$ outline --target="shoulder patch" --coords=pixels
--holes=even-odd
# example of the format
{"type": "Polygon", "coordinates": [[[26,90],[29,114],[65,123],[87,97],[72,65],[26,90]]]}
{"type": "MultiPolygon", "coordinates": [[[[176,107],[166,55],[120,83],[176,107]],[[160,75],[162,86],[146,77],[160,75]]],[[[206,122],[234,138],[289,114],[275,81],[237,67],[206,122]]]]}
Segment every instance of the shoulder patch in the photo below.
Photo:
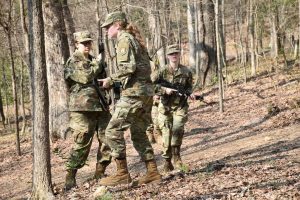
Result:
{"type": "Polygon", "coordinates": [[[117,58],[119,62],[120,62],[124,61],[123,62],[128,60],[129,56],[129,50],[130,46],[128,38],[124,38],[120,40],[117,47],[117,58]]]}

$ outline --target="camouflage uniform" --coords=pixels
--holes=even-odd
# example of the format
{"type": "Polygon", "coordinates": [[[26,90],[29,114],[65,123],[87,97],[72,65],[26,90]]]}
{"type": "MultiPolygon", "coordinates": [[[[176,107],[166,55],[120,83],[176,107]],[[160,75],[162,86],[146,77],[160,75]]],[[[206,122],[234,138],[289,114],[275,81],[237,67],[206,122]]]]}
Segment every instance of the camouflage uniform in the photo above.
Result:
{"type": "Polygon", "coordinates": [[[146,175],[141,177],[137,182],[138,185],[161,180],[161,176],[158,171],[156,163],[154,159],[154,152],[146,134],[146,130],[150,123],[151,115],[151,108],[153,103],[154,87],[151,77],[151,68],[148,54],[135,37],[123,29],[127,22],[125,13],[117,11],[109,14],[108,15],[102,27],[107,27],[112,25],[122,27],[121,30],[117,30],[116,43],[116,59],[118,67],[118,71],[110,76],[111,84],[115,81],[120,81],[122,84],[122,88],[121,97],[115,105],[115,110],[105,132],[107,142],[112,150],[111,156],[115,158],[117,166],[117,170],[115,174],[105,178],[101,179],[100,184],[103,185],[112,186],[131,182],[131,178],[127,167],[126,150],[126,146],[124,136],[124,131],[129,128],[131,135],[131,139],[135,148],[146,165],[147,169],[146,175]]]}
{"type": "MultiPolygon", "coordinates": [[[[179,96],[175,94],[169,95],[165,94],[164,89],[160,89],[160,93],[161,97],[160,102],[158,108],[159,115],[158,116],[159,125],[162,132],[163,148],[163,152],[162,157],[166,159],[172,158],[171,147],[179,147],[181,146],[184,133],[184,124],[186,123],[187,119],[188,105],[187,98],[184,98],[184,96],[179,96]]],[[[185,66],[179,64],[177,70],[172,73],[169,66],[167,65],[159,70],[158,80],[165,80],[170,83],[174,84],[178,84],[183,87],[187,91],[192,92],[192,74],[190,70],[185,66]]],[[[179,51],[176,46],[172,45],[167,50],[167,55],[179,51]]]]}
{"type": "Polygon", "coordinates": [[[150,122],[151,116],[151,109],[153,101],[154,89],[150,76],[151,70],[147,52],[141,48],[139,44],[133,36],[125,31],[121,31],[118,36],[116,45],[117,57],[117,62],[119,69],[116,73],[111,76],[112,81],[122,81],[122,88],[121,99],[116,104],[114,113],[110,122],[106,129],[106,133],[107,141],[112,150],[112,157],[120,159],[126,157],[126,148],[125,141],[123,136],[124,132],[127,128],[130,128],[131,136],[134,146],[143,160],[150,160],[154,158],[153,150],[149,141],[146,135],[146,130],[150,122]]]}
{"type": "MultiPolygon", "coordinates": [[[[110,112],[104,111],[100,104],[98,95],[93,84],[93,79],[101,78],[105,78],[104,67],[95,58],[90,55],[89,54],[88,59],[80,52],[76,50],[66,63],[65,70],[65,78],[70,87],[69,112],[70,110],[70,126],[74,140],[74,144],[69,158],[66,164],[67,169],[78,169],[84,166],[86,162],[91,146],[93,137],[96,130],[99,143],[99,147],[97,155],[97,163],[109,162],[111,159],[109,146],[103,143],[104,137],[105,129],[111,117],[110,112]]],[[[74,34],[76,41],[82,42],[91,40],[89,32],[78,32],[74,34]]],[[[99,91],[105,96],[105,91],[101,90],[99,91]]]]}

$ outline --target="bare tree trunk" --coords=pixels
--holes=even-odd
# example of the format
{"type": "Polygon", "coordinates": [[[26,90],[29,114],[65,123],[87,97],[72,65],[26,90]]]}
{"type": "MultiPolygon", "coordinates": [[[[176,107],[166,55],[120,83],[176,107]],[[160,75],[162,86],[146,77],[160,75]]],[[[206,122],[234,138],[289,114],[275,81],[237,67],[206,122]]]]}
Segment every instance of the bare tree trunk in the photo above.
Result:
{"type": "Polygon", "coordinates": [[[68,37],[69,51],[70,56],[73,53],[75,45],[74,42],[73,38],[73,34],[75,31],[75,26],[74,21],[69,8],[68,4],[68,0],[62,0],[61,3],[62,3],[63,13],[63,17],[66,29],[67,39],[68,37]]]}
{"type": "Polygon", "coordinates": [[[19,0],[20,8],[20,18],[21,24],[23,35],[23,41],[25,49],[24,52],[25,50],[25,57],[26,65],[29,66],[30,66],[29,63],[29,37],[28,30],[26,25],[26,21],[24,4],[24,0],[19,0]]]}
{"type": "Polygon", "coordinates": [[[245,0],[246,10],[246,33],[245,37],[246,35],[245,44],[245,55],[244,53],[245,58],[245,62],[248,63],[249,61],[249,54],[250,56],[249,49],[250,51],[249,44],[249,40],[250,30],[249,26],[250,22],[250,12],[247,5],[248,5],[248,0],[245,0]]]}
{"type": "MultiPolygon", "coordinates": [[[[244,51],[244,46],[242,40],[242,36],[241,25],[242,27],[241,18],[241,12],[240,9],[237,15],[238,26],[236,27],[238,27],[239,39],[239,43],[241,50],[241,61],[244,71],[244,81],[246,84],[247,80],[246,65],[246,60],[244,54],[245,56],[244,51]]],[[[241,4],[241,0],[239,2],[239,7],[241,4]]]]}
{"type": "Polygon", "coordinates": [[[47,66],[47,78],[49,89],[49,129],[51,137],[54,141],[57,138],[65,138],[67,128],[65,124],[68,124],[69,119],[68,106],[68,91],[67,86],[64,80],[64,64],[67,60],[70,55],[69,53],[68,44],[65,26],[63,17],[62,12],[62,6],[59,0],[53,0],[46,3],[44,7],[45,33],[46,60],[47,66]]]}
{"type": "Polygon", "coordinates": [[[253,5],[253,1],[255,0],[249,0],[249,15],[249,20],[250,38],[250,45],[251,63],[251,75],[254,76],[256,75],[256,70],[255,53],[255,39],[254,32],[255,34],[254,25],[254,20],[253,5]]]}
{"type": "Polygon", "coordinates": [[[22,60],[21,61],[21,73],[20,90],[20,96],[21,94],[20,98],[22,111],[22,119],[23,123],[22,124],[21,134],[23,135],[25,133],[26,123],[26,115],[25,111],[24,98],[24,64],[22,60]]]}
{"type": "Polygon", "coordinates": [[[32,82],[33,101],[32,103],[33,109],[33,172],[32,199],[54,199],[51,178],[50,151],[49,128],[49,102],[47,78],[46,58],[45,53],[44,27],[42,5],[42,1],[36,1],[28,0],[28,4],[30,39],[30,63],[32,66],[33,72],[32,82]]]}
{"type": "Polygon", "coordinates": [[[259,39],[259,35],[258,31],[259,29],[258,16],[257,12],[258,12],[257,8],[258,10],[258,5],[255,6],[255,12],[254,10],[255,15],[253,16],[255,16],[254,21],[255,39],[255,58],[256,68],[258,68],[259,64],[259,44],[260,40],[259,39]]]}
{"type": "Polygon", "coordinates": [[[271,26],[270,27],[271,37],[270,42],[271,40],[271,56],[277,59],[278,55],[279,45],[278,39],[277,24],[277,17],[278,11],[276,7],[274,8],[271,7],[272,2],[271,1],[269,6],[270,6],[269,10],[270,14],[270,22],[271,26]]]}
{"type": "Polygon", "coordinates": [[[16,142],[16,147],[17,155],[21,156],[20,143],[19,129],[18,112],[18,99],[16,83],[16,78],[15,67],[13,51],[11,33],[12,35],[12,29],[11,31],[12,25],[12,18],[11,14],[12,8],[12,1],[10,0],[9,22],[10,25],[9,25],[7,33],[8,39],[9,48],[10,56],[11,74],[12,84],[12,88],[14,105],[15,123],[16,142]]]}
{"type": "MultiPolygon", "coordinates": [[[[223,91],[226,86],[227,88],[228,81],[227,72],[226,55],[226,51],[225,26],[225,17],[224,0],[219,0],[219,8],[221,4],[221,8],[219,10],[219,18],[220,16],[219,23],[219,29],[221,29],[217,32],[219,32],[220,52],[221,58],[220,56],[221,61],[222,69],[225,68],[225,87],[223,87],[223,91]]],[[[223,94],[224,96],[224,91],[223,94]]]]}
{"type": "Polygon", "coordinates": [[[216,29],[215,27],[216,33],[216,37],[217,55],[217,63],[218,69],[219,93],[219,110],[220,112],[224,112],[223,101],[223,79],[222,70],[221,57],[220,50],[221,46],[220,45],[219,29],[219,0],[216,0],[215,3],[215,23],[216,29]]]}
{"type": "Polygon", "coordinates": [[[236,55],[236,62],[240,62],[240,55],[239,51],[238,44],[239,43],[237,38],[238,36],[237,30],[238,28],[237,12],[237,9],[235,9],[234,22],[234,44],[236,55]]]}
{"type": "Polygon", "coordinates": [[[299,16],[298,29],[299,29],[298,32],[298,37],[297,44],[294,46],[297,46],[297,50],[298,52],[298,53],[297,53],[295,53],[299,56],[298,57],[299,59],[300,57],[298,54],[299,53],[299,54],[300,54],[299,45],[300,45],[300,0],[299,3],[298,7],[299,6],[298,8],[299,16]]]}
{"type": "Polygon", "coordinates": [[[206,14],[208,13],[204,12],[203,3],[203,1],[201,1],[196,5],[198,5],[197,9],[198,13],[198,38],[197,57],[199,57],[198,62],[197,62],[199,66],[198,67],[199,75],[198,75],[200,80],[198,81],[200,82],[202,87],[204,87],[206,83],[207,75],[209,68],[209,63],[210,59],[209,57],[209,53],[208,49],[212,47],[207,46],[206,42],[207,34],[207,28],[206,30],[204,15],[208,15],[206,14]]]}
{"type": "Polygon", "coordinates": [[[153,57],[157,57],[159,64],[161,67],[166,65],[165,54],[165,50],[163,46],[164,40],[162,36],[162,35],[161,15],[158,8],[159,7],[158,2],[158,0],[154,0],[151,5],[148,5],[148,9],[150,12],[150,14],[148,20],[149,25],[150,33],[154,33],[151,36],[152,51],[150,51],[153,57]]]}
{"type": "Polygon", "coordinates": [[[5,69],[4,64],[5,66],[4,60],[2,57],[2,64],[1,62],[2,68],[2,76],[4,92],[6,105],[5,107],[6,111],[6,124],[8,124],[10,129],[12,128],[11,125],[8,105],[8,90],[7,92],[8,88],[8,82],[6,76],[5,69]]]}
{"type": "Polygon", "coordinates": [[[195,29],[193,25],[195,13],[194,6],[194,4],[189,1],[191,0],[187,0],[187,19],[188,27],[189,45],[189,65],[193,68],[195,68],[196,63],[196,59],[195,34],[195,29]]]}
{"type": "Polygon", "coordinates": [[[169,43],[170,35],[171,26],[170,28],[171,21],[170,18],[170,1],[168,0],[163,0],[163,10],[166,12],[163,12],[163,17],[161,18],[163,18],[162,22],[163,26],[163,33],[167,39],[167,44],[171,44],[169,43]]]}
{"type": "Polygon", "coordinates": [[[226,73],[227,73],[226,58],[226,29],[225,12],[225,3],[224,1],[226,0],[222,0],[220,1],[221,5],[221,11],[220,13],[222,21],[221,19],[220,22],[220,33],[221,33],[220,35],[221,47],[222,61],[223,65],[226,69],[226,73]]]}
{"type": "Polygon", "coordinates": [[[1,89],[0,90],[0,112],[1,120],[3,124],[4,130],[6,128],[5,125],[5,118],[3,106],[2,96],[1,89]]]}
{"type": "Polygon", "coordinates": [[[203,86],[204,84],[203,79],[204,81],[204,76],[203,72],[201,75],[201,70],[202,66],[208,59],[208,57],[206,53],[205,55],[204,40],[205,32],[204,28],[202,3],[203,2],[199,1],[200,2],[194,1],[194,18],[193,16],[194,21],[193,26],[194,26],[195,34],[195,45],[195,67],[196,74],[194,84],[194,88],[199,87],[199,88],[203,86]]]}
{"type": "Polygon", "coordinates": [[[208,59],[207,68],[203,69],[205,81],[209,84],[211,83],[213,76],[214,78],[217,74],[217,68],[216,61],[217,57],[216,48],[216,36],[215,23],[214,4],[212,0],[203,0],[203,6],[204,16],[203,16],[205,28],[207,34],[205,36],[205,48],[208,54],[208,59]]]}
{"type": "MultiPolygon", "coordinates": [[[[182,40],[181,23],[181,15],[180,8],[176,2],[177,1],[174,1],[175,7],[175,13],[177,28],[177,43],[180,44],[180,47],[182,43],[181,39],[182,40]]],[[[181,56],[183,55],[182,53],[181,56]]]]}

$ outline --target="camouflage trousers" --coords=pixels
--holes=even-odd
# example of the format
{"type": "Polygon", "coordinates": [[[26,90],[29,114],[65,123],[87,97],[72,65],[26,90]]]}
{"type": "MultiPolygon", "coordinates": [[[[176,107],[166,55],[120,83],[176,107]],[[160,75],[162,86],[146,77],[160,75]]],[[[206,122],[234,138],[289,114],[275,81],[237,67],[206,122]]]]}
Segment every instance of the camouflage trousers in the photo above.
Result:
{"type": "Polygon", "coordinates": [[[112,151],[111,155],[115,158],[121,159],[122,158],[126,158],[126,146],[124,136],[124,131],[130,128],[131,137],[132,142],[133,140],[133,145],[139,154],[143,161],[150,160],[154,159],[154,153],[151,145],[146,134],[146,130],[149,125],[150,121],[151,113],[151,109],[153,100],[152,97],[130,97],[122,96],[118,102],[116,103],[115,110],[105,132],[107,143],[110,147],[112,151]]]}
{"type": "Polygon", "coordinates": [[[158,106],[159,102],[154,102],[152,107],[151,114],[151,122],[146,131],[147,134],[149,138],[153,137],[154,133],[160,133],[159,125],[158,120],[158,106]]]}
{"type": "Polygon", "coordinates": [[[110,113],[102,111],[100,112],[91,112],[88,111],[84,112],[71,112],[70,117],[70,126],[74,140],[74,144],[71,151],[70,155],[66,164],[67,169],[78,169],[84,166],[88,157],[92,143],[93,137],[96,131],[99,144],[97,154],[97,162],[106,162],[111,160],[110,151],[110,147],[104,143],[106,143],[105,138],[105,129],[111,117],[110,113]]]}
{"type": "Polygon", "coordinates": [[[188,107],[185,107],[181,108],[181,106],[165,106],[161,103],[160,103],[158,108],[159,114],[158,116],[159,126],[162,133],[163,152],[162,157],[166,159],[167,158],[171,158],[172,156],[171,147],[180,146],[181,146],[183,138],[184,132],[184,125],[187,121],[187,115],[188,107]]]}

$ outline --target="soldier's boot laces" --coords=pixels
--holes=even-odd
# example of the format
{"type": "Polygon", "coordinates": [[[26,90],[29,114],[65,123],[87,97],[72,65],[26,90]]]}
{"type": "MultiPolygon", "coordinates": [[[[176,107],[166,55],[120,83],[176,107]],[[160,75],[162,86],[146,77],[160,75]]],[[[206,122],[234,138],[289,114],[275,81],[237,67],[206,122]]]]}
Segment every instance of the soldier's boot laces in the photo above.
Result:
{"type": "Polygon", "coordinates": [[[175,169],[174,168],[174,167],[171,161],[171,158],[166,158],[168,159],[165,159],[164,163],[164,167],[163,168],[165,173],[169,172],[175,169]]]}
{"type": "Polygon", "coordinates": [[[172,154],[173,162],[175,166],[176,169],[181,169],[183,164],[181,159],[180,152],[180,146],[175,146],[173,147],[172,148],[172,154]]]}
{"type": "Polygon", "coordinates": [[[95,173],[93,178],[98,180],[99,179],[103,177],[106,169],[107,167],[110,163],[110,161],[106,161],[101,163],[96,163],[96,168],[95,173]]]}
{"type": "Polygon", "coordinates": [[[146,184],[151,182],[156,183],[161,181],[162,180],[162,176],[161,175],[158,171],[156,163],[154,159],[153,160],[145,161],[146,166],[147,170],[147,174],[138,179],[138,185],[146,184]]]}
{"type": "Polygon", "coordinates": [[[115,186],[121,184],[127,184],[131,183],[132,180],[129,173],[128,172],[127,163],[126,159],[115,159],[115,161],[117,165],[117,171],[115,174],[108,177],[104,178],[101,179],[99,184],[105,186],[115,186]]]}
{"type": "Polygon", "coordinates": [[[66,176],[65,185],[64,189],[67,191],[71,189],[76,186],[76,180],[75,176],[76,178],[77,169],[68,169],[67,172],[66,176]]]}

